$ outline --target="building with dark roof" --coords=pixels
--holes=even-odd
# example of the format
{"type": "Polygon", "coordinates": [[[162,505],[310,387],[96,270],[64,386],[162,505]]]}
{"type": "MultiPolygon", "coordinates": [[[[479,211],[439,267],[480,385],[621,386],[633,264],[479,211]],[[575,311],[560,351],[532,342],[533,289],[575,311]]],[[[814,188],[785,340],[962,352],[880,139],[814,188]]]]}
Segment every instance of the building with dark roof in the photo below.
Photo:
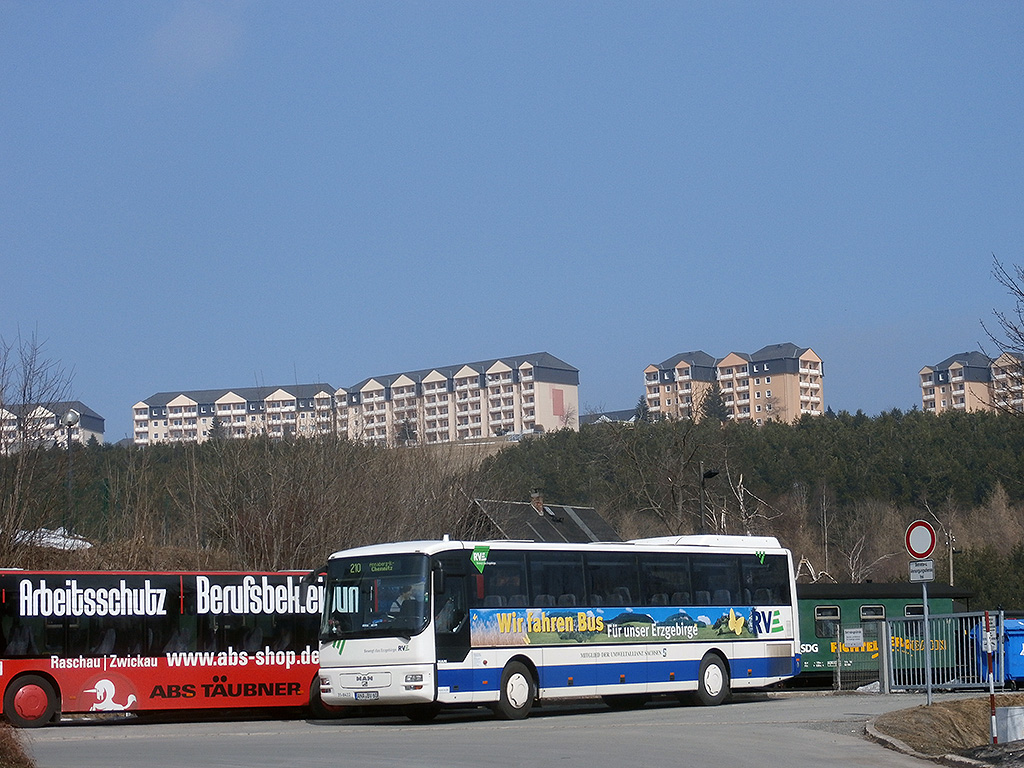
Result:
{"type": "Polygon", "coordinates": [[[617,542],[622,540],[611,525],[593,508],[545,503],[542,496],[535,494],[531,502],[521,502],[475,499],[472,504],[481,515],[478,538],[486,539],[525,540],[543,542],[617,542]]]}
{"type": "Polygon", "coordinates": [[[232,438],[263,434],[274,438],[333,433],[352,439],[384,444],[443,443],[513,437],[567,428],[578,429],[578,369],[545,352],[369,377],[349,386],[336,389],[327,383],[157,393],[133,405],[134,434],[137,445],[176,441],[203,441],[217,434],[232,438]]]}
{"type": "Polygon", "coordinates": [[[93,439],[100,444],[104,442],[105,419],[79,400],[71,400],[37,404],[0,406],[0,453],[8,454],[26,445],[38,446],[59,445],[66,448],[69,442],[87,444],[93,439]]]}
{"type": "Polygon", "coordinates": [[[997,358],[991,358],[979,352],[969,351],[952,355],[937,364],[923,367],[919,373],[919,382],[922,389],[922,407],[926,412],[937,413],[952,410],[968,412],[1001,410],[1024,411],[1022,392],[1022,358],[1014,353],[1004,353],[997,358]]]}
{"type": "Polygon", "coordinates": [[[820,416],[823,412],[823,362],[812,350],[789,343],[767,345],[754,353],[732,352],[721,358],[715,358],[700,350],[678,354],[660,363],[649,365],[645,370],[645,394],[651,414],[656,418],[684,418],[698,420],[703,416],[702,406],[717,384],[728,418],[736,420],[748,420],[759,424],[769,420],[792,422],[807,414],[820,416]]]}

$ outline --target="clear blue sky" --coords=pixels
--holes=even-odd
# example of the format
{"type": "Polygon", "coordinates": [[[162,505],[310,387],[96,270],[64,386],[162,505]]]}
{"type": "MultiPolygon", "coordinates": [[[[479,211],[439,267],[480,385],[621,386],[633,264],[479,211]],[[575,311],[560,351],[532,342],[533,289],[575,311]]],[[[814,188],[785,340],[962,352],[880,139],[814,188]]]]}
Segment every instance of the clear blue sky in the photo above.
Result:
{"type": "Polygon", "coordinates": [[[74,394],[106,418],[108,442],[130,433],[132,404],[158,391],[325,381],[343,387],[367,376],[545,350],[579,368],[581,411],[633,408],[646,365],[695,348],[717,356],[786,341],[813,348],[825,361],[825,405],[869,414],[921,404],[917,370],[985,341],[980,322],[1014,306],[991,276],[991,257],[1024,263],[1024,2],[365,2],[0,2],[0,337],[37,334],[50,354],[74,370],[74,394]]]}

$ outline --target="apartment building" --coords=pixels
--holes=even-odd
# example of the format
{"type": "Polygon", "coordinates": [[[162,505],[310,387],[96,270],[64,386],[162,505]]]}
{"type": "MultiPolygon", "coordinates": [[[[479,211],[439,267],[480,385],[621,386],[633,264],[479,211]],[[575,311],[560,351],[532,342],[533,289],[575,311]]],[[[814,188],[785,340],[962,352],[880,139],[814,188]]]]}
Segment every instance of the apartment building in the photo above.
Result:
{"type": "Polygon", "coordinates": [[[703,351],[680,353],[658,364],[649,365],[644,371],[646,400],[652,415],[661,418],[701,420],[704,401],[717,384],[729,418],[761,424],[769,420],[793,422],[805,414],[823,415],[823,363],[812,349],[799,347],[791,343],[767,345],[754,353],[731,352],[722,358],[715,358],[703,351]]]}
{"type": "Polygon", "coordinates": [[[454,442],[515,434],[538,433],[564,428],[578,429],[578,370],[546,352],[372,377],[338,390],[325,383],[287,386],[158,393],[133,405],[135,443],[143,445],[179,441],[203,442],[212,436],[215,416],[222,436],[236,438],[265,434],[274,438],[333,433],[352,439],[389,445],[454,442]]]}
{"type": "Polygon", "coordinates": [[[1002,410],[1024,410],[1024,388],[1022,384],[1022,358],[1012,353],[1003,353],[997,358],[991,358],[979,352],[963,352],[951,356],[933,366],[925,366],[919,373],[919,382],[922,389],[922,407],[924,411],[936,414],[952,410],[968,412],[1002,410]]]}
{"type": "Polygon", "coordinates": [[[517,434],[541,433],[564,428],[579,429],[578,387],[580,371],[546,352],[508,357],[373,377],[337,392],[339,430],[351,438],[389,444],[455,442],[517,434]]]}
{"type": "Polygon", "coordinates": [[[104,442],[105,421],[100,415],[79,400],[41,404],[0,406],[0,454],[9,454],[26,445],[47,447],[56,445],[66,448],[71,443],[87,444],[94,439],[100,444],[104,442]]]}
{"type": "Polygon", "coordinates": [[[139,445],[175,442],[203,442],[213,436],[216,427],[225,438],[238,438],[262,435],[278,438],[330,433],[334,428],[334,408],[335,390],[330,384],[319,383],[274,387],[249,387],[157,393],[133,405],[133,426],[134,442],[139,445]]]}

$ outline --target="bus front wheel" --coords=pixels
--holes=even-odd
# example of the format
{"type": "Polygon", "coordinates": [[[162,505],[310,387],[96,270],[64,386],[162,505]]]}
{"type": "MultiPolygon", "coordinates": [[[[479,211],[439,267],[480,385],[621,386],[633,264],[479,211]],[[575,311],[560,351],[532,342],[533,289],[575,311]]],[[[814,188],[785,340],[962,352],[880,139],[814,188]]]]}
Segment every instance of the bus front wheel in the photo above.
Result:
{"type": "Polygon", "coordinates": [[[3,701],[4,711],[10,723],[18,727],[25,728],[39,727],[45,725],[55,718],[58,710],[58,699],[53,685],[46,679],[37,675],[26,675],[14,681],[6,690],[3,701]]]}
{"type": "Polygon", "coordinates": [[[310,714],[316,719],[334,719],[343,717],[348,712],[346,707],[335,706],[329,705],[323,702],[320,695],[320,683],[319,674],[315,674],[311,680],[310,689],[309,706],[310,714]]]}
{"type": "Polygon", "coordinates": [[[523,719],[527,717],[533,705],[536,694],[536,684],[532,674],[528,668],[520,662],[512,661],[504,669],[501,680],[500,696],[495,711],[502,719],[513,720],[523,719]]]}
{"type": "Polygon", "coordinates": [[[711,706],[723,703],[728,697],[730,692],[728,672],[724,663],[718,655],[709,652],[702,660],[700,665],[696,695],[697,701],[704,706],[711,706]]]}

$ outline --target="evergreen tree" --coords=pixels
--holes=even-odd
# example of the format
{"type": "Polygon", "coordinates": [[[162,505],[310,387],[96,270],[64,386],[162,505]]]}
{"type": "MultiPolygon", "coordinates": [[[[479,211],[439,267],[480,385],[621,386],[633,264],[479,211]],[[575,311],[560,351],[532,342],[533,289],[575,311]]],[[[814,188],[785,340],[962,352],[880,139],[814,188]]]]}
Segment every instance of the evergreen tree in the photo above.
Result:
{"type": "Polygon", "coordinates": [[[700,410],[703,418],[715,420],[721,423],[725,423],[729,420],[730,412],[726,405],[720,388],[717,382],[713,382],[710,388],[700,404],[700,410]]]}
{"type": "Polygon", "coordinates": [[[209,433],[209,439],[215,441],[222,441],[228,438],[227,430],[220,419],[218,415],[215,414],[211,422],[209,433]]]}
{"type": "Polygon", "coordinates": [[[652,414],[645,395],[642,395],[637,402],[634,413],[636,422],[652,423],[652,414]]]}

